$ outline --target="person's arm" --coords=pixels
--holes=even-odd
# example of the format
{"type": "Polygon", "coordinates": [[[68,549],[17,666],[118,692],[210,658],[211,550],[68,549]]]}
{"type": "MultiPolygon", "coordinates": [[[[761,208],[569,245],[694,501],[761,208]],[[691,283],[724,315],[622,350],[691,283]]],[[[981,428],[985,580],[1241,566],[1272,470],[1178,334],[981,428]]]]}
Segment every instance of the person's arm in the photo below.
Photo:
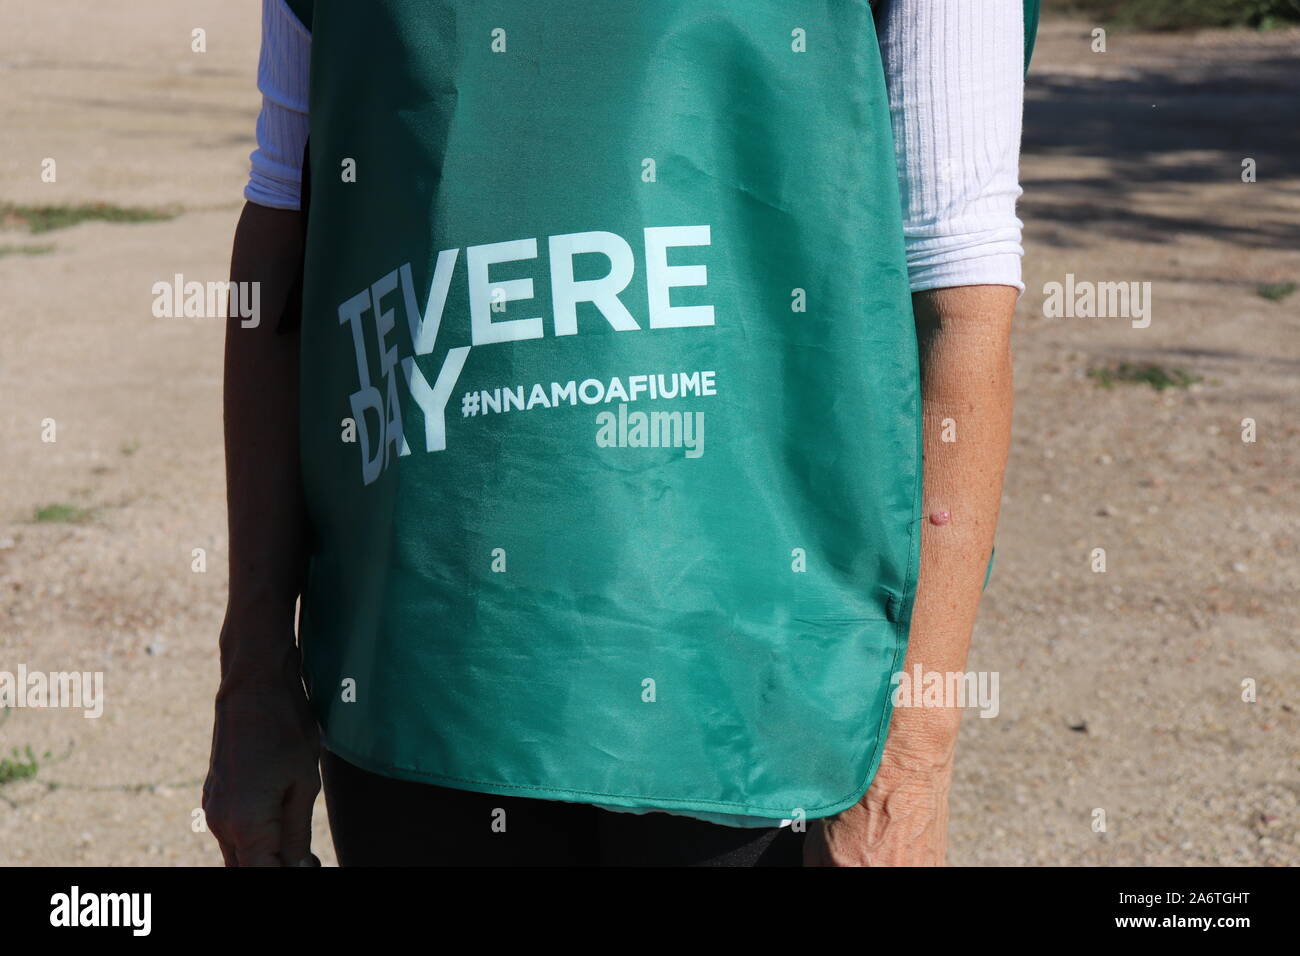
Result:
{"type": "Polygon", "coordinates": [[[277,332],[277,325],[301,266],[300,213],[246,204],[237,229],[232,256],[231,282],[260,282],[263,316],[255,327],[244,328],[238,318],[227,320],[224,403],[230,563],[229,600],[220,639],[221,681],[216,699],[212,748],[203,804],[208,826],[218,840],[227,865],[305,865],[310,859],[311,811],[320,786],[318,769],[319,737],[301,679],[294,616],[305,568],[305,524],[298,458],[298,331],[277,332]]]}
{"type": "Polygon", "coordinates": [[[231,266],[231,282],[259,282],[262,316],[253,328],[230,319],[226,336],[224,405],[230,561],[229,601],[220,639],[221,667],[209,771],[204,788],[204,812],[228,865],[304,865],[315,861],[310,852],[311,812],[320,784],[318,771],[319,735],[301,680],[294,616],[304,577],[306,523],[300,481],[298,447],[298,323],[295,316],[282,316],[301,268],[300,166],[308,130],[307,113],[310,37],[282,0],[264,0],[262,48],[258,79],[263,98],[245,206],[236,231],[231,266]]]}
{"type": "MultiPolygon", "coordinates": [[[[991,285],[950,288],[916,293],[913,298],[922,355],[923,397],[924,500],[919,580],[905,665],[906,673],[963,672],[993,542],[1010,439],[1012,386],[1009,338],[1017,290],[1010,286],[991,285]],[[945,418],[955,421],[957,441],[942,441],[945,418]]],[[[896,707],[878,773],[864,800],[811,833],[809,863],[825,865],[942,865],[947,837],[947,802],[961,710],[954,708],[896,707]]]]}
{"type": "MultiPolygon", "coordinates": [[[[906,673],[963,673],[993,543],[1010,440],[1012,397],[1009,329],[1021,284],[1018,158],[1022,110],[1024,41],[1022,0],[994,0],[981,4],[949,0],[886,0],[881,20],[881,39],[899,173],[908,264],[921,360],[923,429],[923,508],[919,578],[905,663],[906,673]],[[943,442],[945,418],[955,423],[956,441],[943,442]]],[[[957,708],[901,707],[895,708],[876,777],[861,803],[814,828],[805,846],[809,865],[941,865],[946,853],[949,791],[960,712],[957,708]]]]}

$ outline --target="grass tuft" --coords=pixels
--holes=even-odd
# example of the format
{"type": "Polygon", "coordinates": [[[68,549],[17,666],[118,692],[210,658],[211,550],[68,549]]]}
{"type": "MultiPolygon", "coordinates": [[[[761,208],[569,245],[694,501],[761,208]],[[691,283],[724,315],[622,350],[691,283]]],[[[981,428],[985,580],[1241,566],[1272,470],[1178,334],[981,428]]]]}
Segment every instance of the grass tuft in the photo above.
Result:
{"type": "Polygon", "coordinates": [[[34,520],[38,523],[76,523],[89,519],[93,513],[93,509],[86,509],[74,505],[62,503],[57,503],[38,508],[35,513],[34,520]]]}
{"type": "Polygon", "coordinates": [[[1136,363],[1122,362],[1113,367],[1088,369],[1087,375],[1104,388],[1111,388],[1117,384],[1147,384],[1157,391],[1162,391],[1168,388],[1186,388],[1201,381],[1201,378],[1180,369],[1169,369],[1153,363],[1136,363]]]}
{"type": "Polygon", "coordinates": [[[46,245],[27,244],[23,245],[6,245],[0,246],[0,258],[10,255],[39,255],[51,252],[55,249],[54,245],[46,245]]]}
{"type": "Polygon", "coordinates": [[[1297,289],[1297,284],[1293,282],[1279,282],[1275,283],[1262,284],[1257,287],[1257,292],[1261,297],[1274,302],[1281,301],[1294,293],[1297,289]]]}
{"type": "Polygon", "coordinates": [[[11,203],[0,203],[0,226],[7,228],[25,228],[35,234],[73,226],[85,221],[100,221],[114,223],[131,223],[165,221],[175,218],[177,212],[172,210],[117,206],[107,203],[95,203],[72,205],[27,205],[11,203]]]}
{"type": "MultiPolygon", "coordinates": [[[[39,762],[31,747],[27,746],[22,753],[16,747],[11,752],[11,757],[0,758],[0,786],[22,780],[34,778],[37,774],[39,769],[39,762]]],[[[51,754],[46,752],[43,759],[49,759],[51,754]]]]}

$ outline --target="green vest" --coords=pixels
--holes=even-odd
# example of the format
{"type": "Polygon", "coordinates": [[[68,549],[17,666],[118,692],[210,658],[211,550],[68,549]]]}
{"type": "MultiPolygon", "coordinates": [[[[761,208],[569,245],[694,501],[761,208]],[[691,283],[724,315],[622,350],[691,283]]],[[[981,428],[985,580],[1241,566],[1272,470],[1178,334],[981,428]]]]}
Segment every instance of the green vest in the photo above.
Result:
{"type": "Polygon", "coordinates": [[[651,3],[430,0],[290,0],[313,34],[310,201],[301,334],[301,457],[314,541],[300,621],[306,681],[328,746],[345,759],[383,775],[478,791],[630,807],[774,817],[832,815],[859,800],[876,770],[890,717],[891,675],[901,670],[918,571],[921,480],[919,378],[887,102],[870,7],[864,0],[792,4],[753,0],[661,0],[651,3]]]}

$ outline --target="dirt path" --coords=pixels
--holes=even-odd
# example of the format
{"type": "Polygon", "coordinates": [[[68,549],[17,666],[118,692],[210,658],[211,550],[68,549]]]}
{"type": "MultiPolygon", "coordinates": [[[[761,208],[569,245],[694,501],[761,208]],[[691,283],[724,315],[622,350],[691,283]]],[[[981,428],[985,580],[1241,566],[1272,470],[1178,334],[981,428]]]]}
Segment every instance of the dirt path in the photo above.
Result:
{"type": "Polygon", "coordinates": [[[1258,284],[1300,280],[1300,132],[1296,128],[1300,33],[1110,36],[1107,54],[1090,52],[1090,25],[1046,24],[1033,65],[1023,163],[1027,290],[1018,311],[1015,437],[994,573],[981,615],[971,667],[1001,671],[1003,707],[998,719],[965,721],[953,802],[951,862],[958,864],[1272,864],[1300,862],[1296,799],[1300,791],[1300,669],[1296,628],[1300,525],[1295,493],[1297,373],[1300,369],[1300,294],[1276,303],[1257,295],[1258,284]],[[1046,318],[1043,287],[1072,273],[1077,280],[1151,282],[1151,325],[1138,329],[1126,318],[1046,318]],[[1100,389],[1085,371],[1120,361],[1148,362],[1201,377],[1201,385],[1158,392],[1142,384],[1100,389]],[[1240,181],[1244,157],[1257,159],[1258,183],[1240,181]],[[1257,421],[1258,442],[1241,442],[1244,418],[1257,421]],[[1241,701],[1244,678],[1257,681],[1258,702],[1241,701]],[[1093,548],[1106,549],[1106,573],[1091,570],[1093,548]],[[1105,810],[1106,833],[1091,830],[1095,809],[1105,810]]]}
{"type": "MultiPolygon", "coordinates": [[[[1299,659],[1297,653],[1296,377],[1300,366],[1300,294],[1276,303],[1257,295],[1258,284],[1300,280],[1300,143],[1294,78],[1300,65],[1300,33],[1112,37],[1107,55],[1090,54],[1084,25],[1047,24],[1034,65],[1024,163],[1028,290],[1018,313],[1016,438],[996,562],[970,666],[1001,673],[1001,714],[965,722],[952,805],[953,864],[1297,863],[1299,659]],[[1044,318],[1043,286],[1070,273],[1080,280],[1152,282],[1152,323],[1136,330],[1127,319],[1044,318]],[[1192,389],[1100,388],[1085,370],[1121,360],[1152,362],[1202,378],[1192,389]],[[1239,182],[1245,156],[1257,159],[1259,183],[1239,182]],[[1241,443],[1242,418],[1258,422],[1258,443],[1241,443]],[[1257,681],[1259,701],[1241,702],[1242,679],[1257,681]],[[1093,573],[1089,554],[1105,547],[1108,571],[1093,573]],[[1092,832],[1095,809],[1106,811],[1106,833],[1092,832]]],[[[0,670],[104,670],[111,704],[97,721],[66,711],[13,710],[0,721],[0,755],[31,745],[40,765],[33,779],[0,784],[0,863],[218,864],[215,843],[191,826],[207,755],[225,572],[225,537],[219,420],[220,321],[152,317],[152,284],[178,273],[205,281],[223,279],[256,115],[257,19],[246,4],[136,2],[130,12],[51,0],[22,6],[0,61],[0,202],[184,206],[178,219],[135,225],[89,223],[36,236],[0,229],[0,475],[0,670]],[[51,504],[86,510],[80,520],[32,520],[51,504]],[[58,183],[40,182],[44,158],[57,159],[58,183]],[[193,28],[205,28],[208,53],[190,52],[193,28]],[[54,419],[58,441],[42,442],[42,420],[54,419]],[[205,550],[207,571],[193,571],[194,549],[205,550]],[[52,245],[36,255],[12,247],[52,245]]],[[[317,815],[318,853],[331,861],[322,812],[317,815]]]]}

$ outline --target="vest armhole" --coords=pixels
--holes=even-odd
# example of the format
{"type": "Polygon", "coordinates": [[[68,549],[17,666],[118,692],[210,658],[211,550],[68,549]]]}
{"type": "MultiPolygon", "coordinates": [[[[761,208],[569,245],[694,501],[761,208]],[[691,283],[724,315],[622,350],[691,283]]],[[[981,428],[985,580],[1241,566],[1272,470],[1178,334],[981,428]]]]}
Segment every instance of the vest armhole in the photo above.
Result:
{"type": "Polygon", "coordinates": [[[285,4],[298,19],[306,30],[310,32],[312,28],[312,14],[314,6],[314,0],[284,0],[285,4]]]}

